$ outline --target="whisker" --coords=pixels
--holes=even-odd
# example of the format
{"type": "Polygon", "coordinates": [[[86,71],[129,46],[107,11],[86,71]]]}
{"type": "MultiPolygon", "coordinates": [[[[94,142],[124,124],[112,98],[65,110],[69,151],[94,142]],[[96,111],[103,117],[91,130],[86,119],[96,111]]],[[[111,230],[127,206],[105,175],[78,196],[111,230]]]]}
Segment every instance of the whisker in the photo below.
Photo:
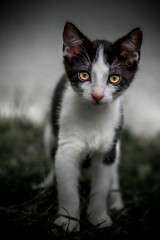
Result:
{"type": "Polygon", "coordinates": [[[80,52],[80,54],[76,56],[76,57],[80,59],[84,65],[83,67],[82,65],[83,69],[85,67],[85,69],[87,65],[89,68],[90,63],[89,63],[87,58],[82,54],[80,52]]]}
{"type": "Polygon", "coordinates": [[[88,62],[84,57],[83,55],[79,54],[77,57],[76,55],[77,59],[80,59],[84,65],[85,67],[88,63],[88,62]],[[80,55],[81,55],[81,56],[80,57],[80,55]]]}
{"type": "Polygon", "coordinates": [[[81,44],[82,50],[86,56],[88,61],[90,64],[91,66],[91,61],[87,51],[85,47],[81,44]]]}

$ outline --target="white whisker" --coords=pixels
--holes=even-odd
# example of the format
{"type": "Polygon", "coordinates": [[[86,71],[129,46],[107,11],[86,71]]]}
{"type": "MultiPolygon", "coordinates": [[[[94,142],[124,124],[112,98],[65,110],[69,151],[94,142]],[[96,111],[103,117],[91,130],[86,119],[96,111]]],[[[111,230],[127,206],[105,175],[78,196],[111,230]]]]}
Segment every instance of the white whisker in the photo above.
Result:
{"type": "Polygon", "coordinates": [[[91,61],[87,51],[83,45],[81,44],[82,49],[90,65],[91,65],[91,61]]]}

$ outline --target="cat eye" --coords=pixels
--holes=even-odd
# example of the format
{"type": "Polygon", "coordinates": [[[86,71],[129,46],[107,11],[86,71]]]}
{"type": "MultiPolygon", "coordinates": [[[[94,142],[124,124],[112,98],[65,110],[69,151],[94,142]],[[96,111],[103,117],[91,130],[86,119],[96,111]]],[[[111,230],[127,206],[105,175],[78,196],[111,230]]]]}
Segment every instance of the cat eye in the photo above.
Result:
{"type": "Polygon", "coordinates": [[[85,72],[79,72],[79,78],[84,81],[85,81],[89,80],[90,76],[89,73],[85,72]]]}
{"type": "Polygon", "coordinates": [[[109,81],[114,84],[118,83],[120,80],[120,76],[118,75],[112,75],[109,77],[109,81]]]}

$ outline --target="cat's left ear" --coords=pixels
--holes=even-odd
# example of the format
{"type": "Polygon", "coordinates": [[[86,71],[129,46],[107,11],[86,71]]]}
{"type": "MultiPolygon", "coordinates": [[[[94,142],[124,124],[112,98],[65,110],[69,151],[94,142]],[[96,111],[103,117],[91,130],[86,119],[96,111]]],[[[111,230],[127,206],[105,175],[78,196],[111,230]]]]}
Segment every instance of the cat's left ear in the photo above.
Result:
{"type": "Polygon", "coordinates": [[[125,36],[120,39],[116,42],[116,46],[118,43],[119,47],[119,53],[120,57],[124,59],[127,63],[127,64],[131,65],[138,62],[140,58],[140,49],[142,42],[142,32],[140,28],[135,28],[137,29],[134,29],[125,36]]]}
{"type": "Polygon", "coordinates": [[[69,22],[68,21],[65,25],[63,35],[63,48],[64,56],[66,56],[71,60],[72,57],[74,57],[80,53],[82,49],[82,45],[87,38],[88,41],[87,37],[84,36],[75,25],[69,22]]]}

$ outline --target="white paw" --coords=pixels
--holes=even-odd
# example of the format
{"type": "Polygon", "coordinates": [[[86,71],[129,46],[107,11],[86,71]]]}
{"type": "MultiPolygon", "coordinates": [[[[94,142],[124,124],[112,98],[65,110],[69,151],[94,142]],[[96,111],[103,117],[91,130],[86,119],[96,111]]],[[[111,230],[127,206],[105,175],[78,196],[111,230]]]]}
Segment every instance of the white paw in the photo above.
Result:
{"type": "Polygon", "coordinates": [[[54,225],[55,224],[59,226],[63,227],[64,230],[70,232],[78,232],[80,229],[79,223],[77,218],[77,221],[75,220],[70,219],[69,217],[60,216],[54,221],[54,225]]]}
{"type": "Polygon", "coordinates": [[[88,219],[90,223],[96,226],[96,224],[98,228],[102,228],[109,227],[112,225],[112,221],[109,215],[105,214],[107,213],[100,214],[96,215],[98,214],[93,214],[93,213],[89,215],[88,219]]]}

